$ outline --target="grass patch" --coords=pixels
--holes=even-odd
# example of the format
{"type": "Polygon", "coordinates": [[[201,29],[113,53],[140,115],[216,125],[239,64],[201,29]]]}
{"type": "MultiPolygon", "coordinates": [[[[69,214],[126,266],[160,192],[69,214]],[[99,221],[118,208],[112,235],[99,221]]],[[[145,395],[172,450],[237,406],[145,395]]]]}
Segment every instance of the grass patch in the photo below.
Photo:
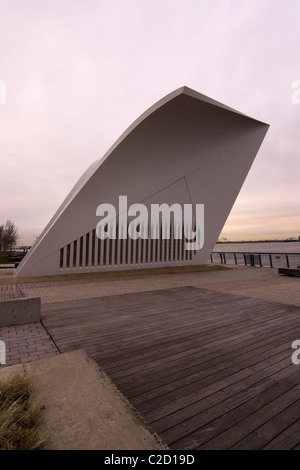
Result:
{"type": "Polygon", "coordinates": [[[39,429],[40,417],[42,406],[40,400],[34,395],[31,378],[25,374],[19,374],[11,375],[0,379],[0,450],[35,450],[42,449],[46,439],[46,435],[39,429]]]}

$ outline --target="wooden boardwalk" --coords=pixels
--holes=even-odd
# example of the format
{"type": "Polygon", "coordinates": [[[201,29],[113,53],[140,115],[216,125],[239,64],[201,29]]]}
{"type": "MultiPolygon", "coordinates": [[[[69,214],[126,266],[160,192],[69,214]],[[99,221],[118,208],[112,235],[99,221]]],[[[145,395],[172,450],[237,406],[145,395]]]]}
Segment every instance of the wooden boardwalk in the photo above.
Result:
{"type": "Polygon", "coordinates": [[[291,360],[293,340],[300,339],[300,307],[272,302],[193,287],[177,288],[65,302],[43,304],[42,316],[43,322],[61,352],[82,348],[97,361],[123,393],[135,406],[172,449],[300,449],[300,365],[294,365],[291,360]]]}

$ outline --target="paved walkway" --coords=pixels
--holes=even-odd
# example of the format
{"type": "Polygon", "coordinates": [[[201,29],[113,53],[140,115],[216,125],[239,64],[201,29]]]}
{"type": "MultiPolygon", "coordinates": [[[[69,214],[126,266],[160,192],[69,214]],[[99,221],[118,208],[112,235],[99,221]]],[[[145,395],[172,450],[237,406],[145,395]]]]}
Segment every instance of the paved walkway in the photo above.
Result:
{"type": "Polygon", "coordinates": [[[59,354],[59,351],[41,322],[34,323],[0,328],[0,340],[5,341],[6,351],[6,366],[22,363],[29,362],[59,354]]]}
{"type": "MultiPolygon", "coordinates": [[[[229,268],[218,266],[217,270],[212,267],[202,272],[187,272],[168,274],[155,274],[131,276],[90,278],[79,277],[75,279],[71,279],[64,276],[57,280],[45,279],[12,281],[13,269],[1,269],[0,288],[0,300],[25,296],[41,297],[43,318],[43,306],[49,303],[85,299],[130,293],[186,286],[203,287],[217,291],[231,293],[254,298],[285,303],[300,306],[300,279],[278,275],[277,269],[253,267],[233,266],[229,268]]],[[[42,323],[35,324],[0,328],[0,339],[6,343],[7,359],[6,364],[9,365],[20,362],[28,362],[39,358],[58,354],[58,349],[45,329],[42,323]]]]}
{"type": "Polygon", "coordinates": [[[68,279],[64,276],[55,281],[45,280],[37,282],[22,282],[22,280],[16,284],[8,284],[12,276],[11,270],[1,270],[7,272],[5,277],[0,278],[0,299],[11,296],[11,298],[21,292],[26,296],[36,296],[41,297],[42,304],[47,303],[68,300],[72,300],[143,291],[188,285],[213,289],[218,291],[227,292],[291,304],[300,306],[300,299],[299,278],[278,275],[278,269],[238,266],[216,270],[209,270],[202,272],[189,272],[169,274],[143,275],[126,277],[90,278],[68,279]]]}

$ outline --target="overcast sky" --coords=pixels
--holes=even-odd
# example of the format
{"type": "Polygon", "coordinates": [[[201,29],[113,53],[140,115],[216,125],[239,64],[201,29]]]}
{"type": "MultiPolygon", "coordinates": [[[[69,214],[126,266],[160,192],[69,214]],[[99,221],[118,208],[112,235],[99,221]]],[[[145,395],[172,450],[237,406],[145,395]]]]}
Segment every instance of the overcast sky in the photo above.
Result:
{"type": "Polygon", "coordinates": [[[232,239],[276,238],[300,235],[300,105],[292,102],[292,83],[300,78],[300,0],[37,0],[0,0],[0,79],[6,86],[6,104],[0,104],[0,224],[10,219],[19,227],[21,244],[32,244],[78,179],[89,165],[104,154],[125,129],[145,110],[168,93],[184,85],[271,125],[268,133],[220,236],[232,239]]]}

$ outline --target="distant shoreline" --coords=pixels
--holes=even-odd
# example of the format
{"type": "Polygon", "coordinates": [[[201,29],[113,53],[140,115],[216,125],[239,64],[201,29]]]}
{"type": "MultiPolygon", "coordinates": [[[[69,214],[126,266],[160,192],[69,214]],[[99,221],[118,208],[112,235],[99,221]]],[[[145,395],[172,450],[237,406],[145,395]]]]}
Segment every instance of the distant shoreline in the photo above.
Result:
{"type": "Polygon", "coordinates": [[[224,244],[243,243],[280,243],[285,242],[289,243],[294,242],[299,242],[300,240],[299,240],[295,239],[297,240],[260,240],[252,241],[254,240],[246,241],[248,240],[238,241],[217,241],[216,244],[224,244]]]}

